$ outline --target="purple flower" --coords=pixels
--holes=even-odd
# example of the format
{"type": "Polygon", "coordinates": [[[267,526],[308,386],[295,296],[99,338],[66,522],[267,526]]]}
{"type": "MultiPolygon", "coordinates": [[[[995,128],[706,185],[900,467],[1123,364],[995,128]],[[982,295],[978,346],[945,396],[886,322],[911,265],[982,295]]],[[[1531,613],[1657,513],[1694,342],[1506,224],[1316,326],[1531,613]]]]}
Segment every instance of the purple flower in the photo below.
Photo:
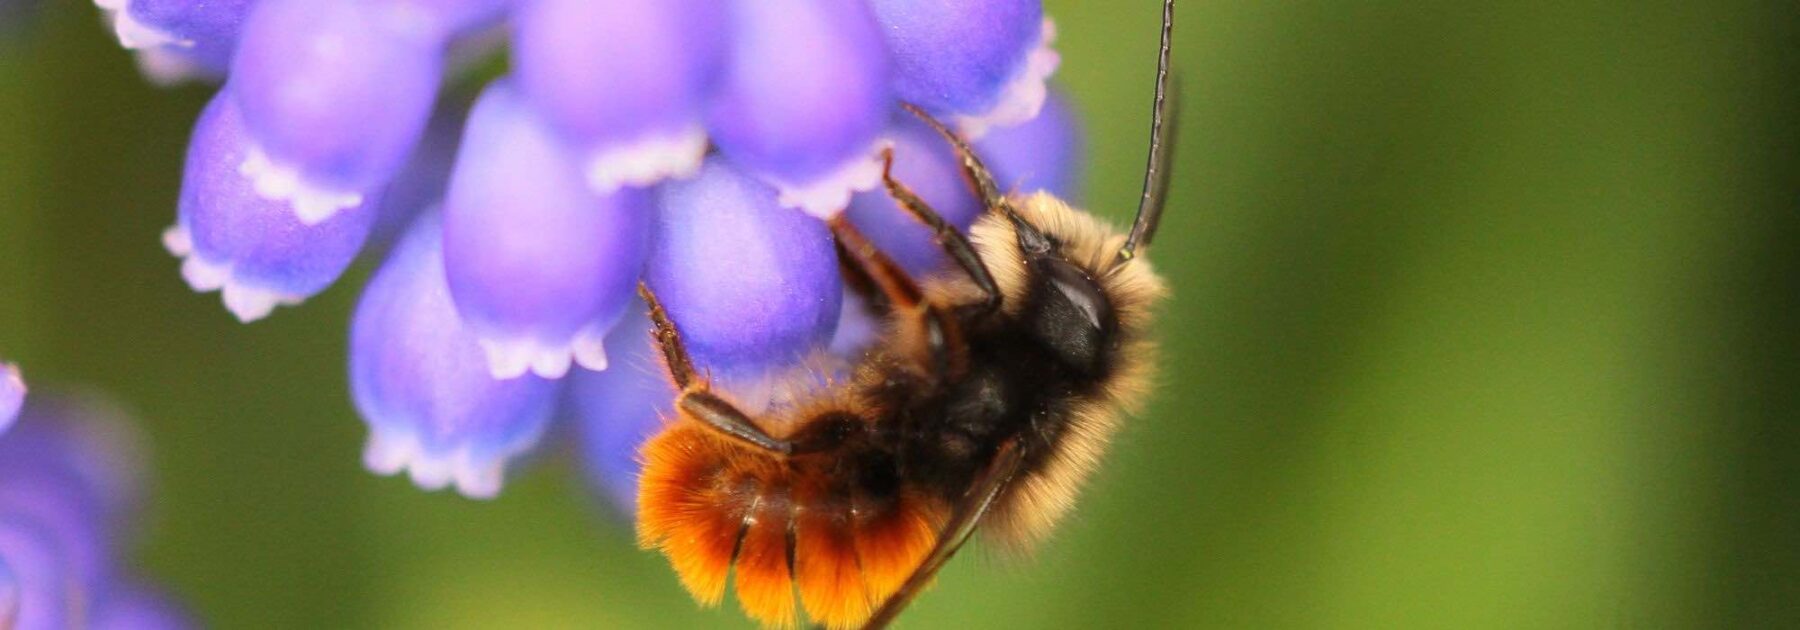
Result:
{"type": "MultiPolygon", "coordinates": [[[[1044,189],[1073,201],[1079,160],[1079,142],[1076,119],[1063,96],[1052,92],[1038,116],[1015,127],[996,129],[973,147],[993,172],[1002,191],[1022,194],[1044,189]]],[[[982,209],[978,200],[962,177],[953,152],[943,139],[911,114],[899,114],[889,135],[894,144],[893,177],[916,193],[951,225],[966,230],[982,209]]],[[[926,274],[940,270],[949,260],[930,232],[882,189],[856,194],[847,215],[876,246],[914,274],[926,274]]]]}
{"type": "Polygon", "coordinates": [[[843,296],[833,238],[822,220],[779,206],[775,189],[719,160],[710,160],[693,180],[672,183],[663,189],[659,218],[654,234],[654,253],[646,273],[648,284],[656,293],[681,331],[695,362],[722,374],[753,373],[788,364],[826,341],[836,322],[843,296]]]}
{"type": "Polygon", "coordinates": [[[646,191],[629,188],[598,196],[588,189],[574,160],[531,107],[505,81],[491,84],[472,112],[446,200],[443,247],[450,291],[468,328],[479,337],[494,378],[515,378],[529,370],[547,378],[560,378],[574,361],[593,370],[606,369],[603,338],[630,302],[646,255],[651,209],[646,191]]]}
{"type": "MultiPolygon", "coordinates": [[[[151,595],[133,595],[118,555],[130,538],[125,531],[137,501],[137,460],[133,438],[121,418],[98,401],[38,398],[24,411],[15,430],[0,437],[0,627],[27,629],[85,627],[92,614],[126,604],[126,598],[155,598],[151,595]]],[[[177,618],[164,628],[186,626],[177,618]]]]}
{"type": "Polygon", "coordinates": [[[366,196],[397,173],[422,132],[431,110],[442,68],[442,35],[418,23],[410,13],[387,10],[388,5],[350,0],[262,0],[249,15],[231,71],[231,94],[238,100],[252,143],[239,172],[255,181],[256,190],[266,198],[289,201],[303,222],[316,225],[340,210],[363,205],[366,196]]]}
{"type": "Polygon", "coordinates": [[[216,78],[224,75],[235,51],[244,20],[252,4],[252,0],[96,0],[96,4],[108,12],[115,33],[122,47],[137,51],[140,64],[146,74],[159,83],[173,83],[189,79],[216,78]]]}
{"type": "MultiPolygon", "coordinates": [[[[893,176],[916,193],[950,224],[966,230],[981,210],[981,204],[960,176],[959,166],[948,144],[925,124],[909,114],[897,115],[890,137],[893,143],[893,176]]],[[[884,188],[860,193],[853,199],[847,215],[876,246],[912,273],[921,274],[938,270],[949,259],[934,241],[930,230],[897,203],[884,188]]]]}
{"type": "Polygon", "coordinates": [[[1056,69],[1060,57],[1049,47],[1055,36],[1052,24],[1044,17],[1040,0],[984,0],[980,2],[958,2],[942,0],[870,0],[895,61],[894,90],[899,97],[932,111],[950,116],[967,136],[980,137],[990,128],[1016,124],[1035,117],[1046,95],[1045,79],[1056,69]]]}
{"type": "Polygon", "coordinates": [[[1046,99],[1039,115],[1016,126],[994,130],[975,144],[976,151],[982,155],[1002,190],[1025,193],[1041,190],[1048,191],[1067,201],[1075,202],[1081,198],[1080,181],[1082,151],[1079,119],[1065,95],[1053,89],[1046,99]]]}
{"type": "Polygon", "coordinates": [[[878,141],[891,107],[887,54],[875,23],[864,3],[827,0],[759,0],[732,3],[731,46],[721,89],[711,109],[709,127],[721,153],[779,188],[783,206],[797,207],[822,218],[842,211],[853,191],[871,189],[879,180],[878,141]]]}
{"type": "Polygon", "coordinates": [[[175,601],[151,586],[133,583],[115,586],[98,607],[91,613],[90,624],[95,630],[179,630],[197,625],[175,601]]]}
{"type": "Polygon", "coordinates": [[[724,26],[719,4],[713,0],[537,0],[521,5],[516,23],[517,82],[543,115],[582,152],[582,170],[597,192],[608,193],[622,185],[650,185],[668,177],[686,177],[697,169],[708,145],[702,117],[722,60],[724,26]]]}
{"type": "Polygon", "coordinates": [[[556,391],[552,383],[530,375],[503,381],[492,376],[478,338],[465,325],[454,306],[444,272],[442,233],[437,217],[427,215],[415,224],[373,278],[356,310],[352,324],[350,368],[353,397],[371,432],[365,451],[365,465],[377,474],[392,475],[406,470],[418,486],[433,490],[454,484],[461,493],[472,498],[490,498],[500,490],[507,461],[534,446],[547,425],[556,391]]]}
{"type": "Polygon", "coordinates": [[[284,203],[263,198],[236,169],[252,149],[236,101],[223,91],[202,113],[190,144],[177,223],[164,234],[165,247],[183,260],[182,275],[196,292],[220,291],[227,308],[243,322],[264,318],[278,305],[296,304],[328,287],[351,263],[369,235],[377,204],[374,200],[337,214],[319,224],[304,224],[284,203]]]}
{"type": "Polygon", "coordinates": [[[21,593],[20,583],[16,575],[3,557],[0,557],[0,627],[10,628],[15,627],[18,615],[21,593]]]}
{"type": "Polygon", "coordinates": [[[418,485],[487,498],[500,490],[506,467],[542,439],[558,400],[568,400],[591,468],[616,498],[630,493],[631,448],[655,427],[672,394],[648,347],[634,289],[641,281],[657,291],[702,368],[746,408],[779,402],[769,383],[804,357],[852,357],[882,328],[857,299],[846,297],[833,240],[824,220],[844,211],[882,248],[916,274],[942,269],[943,255],[928,233],[879,188],[883,149],[894,151],[894,174],[958,228],[981,212],[942,140],[899,110],[913,101],[982,138],[977,145],[1008,191],[1069,190],[1074,180],[1072,120],[1053,98],[1045,107],[1044,79],[1056,66],[1050,26],[1038,2],[767,0],[99,0],[143,59],[166,59],[226,83],[195,124],[175,226],[164,237],[195,290],[220,290],[228,309],[247,322],[323,291],[363,252],[400,240],[365,288],[351,326],[350,387],[370,432],[364,462],[378,474],[409,473],[418,485]],[[500,43],[511,45],[510,74],[479,90],[464,89],[496,60],[445,61],[468,53],[496,55],[500,43]],[[578,366],[566,396],[559,379],[578,366]]]}
{"type": "MultiPolygon", "coordinates": [[[[0,563],[6,564],[12,582],[10,589],[0,584],[0,590],[12,590],[10,610],[0,607],[0,623],[1,628],[60,628],[73,626],[71,614],[80,594],[74,591],[77,583],[60,554],[57,544],[45,526],[17,516],[0,514],[0,563]]],[[[0,599],[0,606],[8,603],[0,599]]]]}

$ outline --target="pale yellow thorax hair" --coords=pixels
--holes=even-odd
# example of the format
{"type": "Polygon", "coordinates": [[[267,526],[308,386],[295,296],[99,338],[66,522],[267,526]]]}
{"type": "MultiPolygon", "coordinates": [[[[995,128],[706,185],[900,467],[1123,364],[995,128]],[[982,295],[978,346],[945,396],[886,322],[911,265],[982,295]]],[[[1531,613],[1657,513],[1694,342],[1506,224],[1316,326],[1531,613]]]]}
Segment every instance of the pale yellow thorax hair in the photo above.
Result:
{"type": "MultiPolygon", "coordinates": [[[[1075,406],[1068,430],[1041,467],[1015,481],[1013,488],[997,502],[982,529],[984,536],[1009,551],[1025,553],[1047,538],[1056,523],[1072,508],[1082,485],[1100,463],[1106,446],[1124,415],[1134,413],[1149,393],[1155,366],[1155,345],[1149,337],[1153,306],[1166,294],[1165,285],[1141,256],[1116,267],[1113,262],[1126,237],[1110,226],[1048,194],[1040,193],[1010,196],[1008,200],[1018,216],[1058,242],[1062,257],[1086,270],[1108,296],[1119,323],[1116,368],[1099,395],[1075,406]]],[[[1024,254],[1020,251],[1015,226],[1003,214],[990,212],[979,218],[970,231],[972,243],[1002,292],[1004,310],[1014,314],[1022,307],[1031,284],[1024,254]]],[[[959,287],[945,287],[953,292],[973,297],[973,287],[961,282],[959,287]]]]}

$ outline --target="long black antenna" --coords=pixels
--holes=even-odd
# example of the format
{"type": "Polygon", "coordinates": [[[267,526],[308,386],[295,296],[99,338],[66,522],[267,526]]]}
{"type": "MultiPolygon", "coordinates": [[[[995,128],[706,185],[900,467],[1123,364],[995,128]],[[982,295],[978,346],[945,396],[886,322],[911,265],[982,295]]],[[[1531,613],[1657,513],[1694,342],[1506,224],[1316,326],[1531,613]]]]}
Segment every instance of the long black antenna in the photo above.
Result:
{"type": "Polygon", "coordinates": [[[1154,96],[1151,137],[1143,188],[1137,213],[1130,234],[1118,254],[1117,261],[1122,263],[1133,258],[1140,246],[1148,245],[1158,225],[1166,197],[1175,131],[1174,117],[1169,115],[1174,98],[1170,98],[1170,57],[1174,4],[1174,0],[1163,0],[1161,36],[1154,96]]]}

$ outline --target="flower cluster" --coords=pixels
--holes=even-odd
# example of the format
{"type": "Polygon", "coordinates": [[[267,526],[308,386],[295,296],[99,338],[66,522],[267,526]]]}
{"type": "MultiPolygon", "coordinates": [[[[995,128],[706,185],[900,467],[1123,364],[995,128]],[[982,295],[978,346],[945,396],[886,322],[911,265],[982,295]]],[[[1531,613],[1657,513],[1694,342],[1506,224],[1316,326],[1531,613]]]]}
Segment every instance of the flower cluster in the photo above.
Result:
{"type": "Polygon", "coordinates": [[[0,628],[36,629],[79,628],[150,630],[183,628],[191,625],[182,613],[153,588],[123,571],[116,556],[132,539],[125,527],[132,521],[140,501],[133,439],[118,414],[97,401],[38,397],[28,405],[11,431],[0,436],[0,628]]]}
{"type": "MultiPolygon", "coordinates": [[[[885,149],[895,156],[894,173],[957,225],[966,228],[979,211],[943,141],[898,107],[911,102],[950,122],[975,142],[1007,187],[1071,192],[1075,121],[1045,81],[1059,62],[1040,1],[928,2],[905,0],[99,0],[121,41],[157,81],[216,78],[224,84],[199,118],[188,151],[177,222],[163,237],[194,290],[221,292],[226,307],[242,321],[253,321],[329,287],[367,246],[392,231],[395,243],[365,290],[350,328],[353,399],[372,431],[364,456],[368,468],[482,498],[499,492],[506,463],[536,444],[561,408],[575,416],[598,477],[619,477],[668,392],[650,356],[634,288],[642,281],[659,293],[701,365],[718,380],[750,390],[760,377],[830,343],[859,311],[847,298],[826,219],[844,213],[909,269],[925,274],[944,263],[925,228],[915,224],[879,188],[885,149]],[[486,67],[504,44],[508,67],[468,103],[445,80],[486,67]]],[[[622,494],[629,481],[604,482],[622,494]]]]}

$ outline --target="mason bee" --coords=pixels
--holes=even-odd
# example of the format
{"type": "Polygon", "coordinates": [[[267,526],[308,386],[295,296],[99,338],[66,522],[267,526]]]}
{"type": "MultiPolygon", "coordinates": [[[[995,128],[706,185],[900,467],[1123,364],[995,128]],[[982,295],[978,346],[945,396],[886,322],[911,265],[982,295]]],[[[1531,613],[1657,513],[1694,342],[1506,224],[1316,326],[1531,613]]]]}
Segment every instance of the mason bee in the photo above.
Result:
{"type": "Polygon", "coordinates": [[[1162,281],[1138,254],[1153,236],[1164,203],[1174,131],[1167,92],[1173,0],[1164,0],[1146,183],[1134,222],[1124,235],[1048,194],[1004,195],[964,140],[917,107],[906,106],[950,142],[985,209],[966,236],[950,226],[904,184],[884,174],[888,194],[932,231],[957,268],[947,274],[916,280],[877,249],[842,216],[831,223],[851,285],[862,287],[887,316],[883,335],[842,371],[846,376],[759,417],[743,412],[710,386],[689,360],[680,332],[647,286],[640,284],[666,368],[678,391],[674,419],[643,446],[639,502],[639,541],[666,554],[684,584],[703,604],[717,604],[735,567],[736,594],[746,614],[769,626],[792,626],[801,608],[812,620],[832,628],[885,628],[978,528],[1002,546],[1024,550],[1041,541],[1071,506],[1121,419],[1145,397],[1154,366],[1150,311],[1166,291],[1162,281]]]}

